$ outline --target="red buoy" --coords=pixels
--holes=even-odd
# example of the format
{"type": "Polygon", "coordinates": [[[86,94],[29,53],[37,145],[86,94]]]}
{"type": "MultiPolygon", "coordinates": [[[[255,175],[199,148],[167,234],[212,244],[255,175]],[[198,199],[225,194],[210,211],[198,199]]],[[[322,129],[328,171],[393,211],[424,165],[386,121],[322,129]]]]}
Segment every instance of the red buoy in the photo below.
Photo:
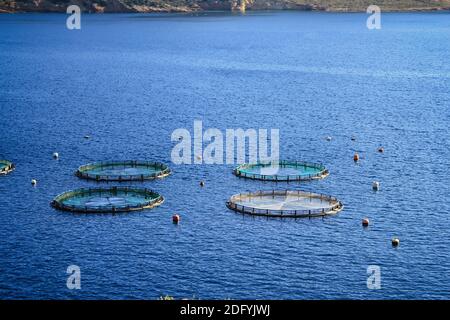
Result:
{"type": "Polygon", "coordinates": [[[355,162],[359,161],[359,154],[357,153],[355,153],[353,159],[355,162]]]}
{"type": "Polygon", "coordinates": [[[178,214],[174,214],[172,218],[172,220],[174,224],[178,224],[180,221],[180,216],[178,214]]]}
{"type": "Polygon", "coordinates": [[[368,227],[369,225],[369,219],[368,218],[364,218],[362,221],[362,226],[364,227],[368,227]]]}

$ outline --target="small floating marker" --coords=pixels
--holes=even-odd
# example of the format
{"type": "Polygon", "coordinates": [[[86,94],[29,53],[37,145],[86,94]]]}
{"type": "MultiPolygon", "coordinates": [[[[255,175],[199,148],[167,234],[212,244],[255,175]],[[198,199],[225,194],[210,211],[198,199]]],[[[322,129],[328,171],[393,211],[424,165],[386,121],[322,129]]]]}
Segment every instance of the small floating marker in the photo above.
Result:
{"type": "Polygon", "coordinates": [[[354,162],[355,162],[359,161],[360,158],[358,153],[355,153],[353,158],[354,162]]]}
{"type": "Polygon", "coordinates": [[[90,139],[90,135],[86,135],[85,134],[84,139],[90,139]]]}
{"type": "Polygon", "coordinates": [[[199,161],[200,159],[201,161],[202,157],[201,155],[197,155],[196,157],[199,161]]]}
{"type": "Polygon", "coordinates": [[[54,152],[53,155],[53,159],[55,159],[55,160],[59,158],[59,154],[56,152],[54,152]]]}
{"type": "Polygon", "coordinates": [[[400,240],[397,238],[393,238],[391,241],[393,247],[397,247],[400,243],[400,240]]]}
{"type": "Polygon", "coordinates": [[[373,181],[372,184],[372,188],[374,191],[378,191],[380,188],[380,183],[377,181],[373,181]]]}
{"type": "Polygon", "coordinates": [[[384,153],[384,148],[382,147],[380,147],[376,150],[380,153],[384,153]]]}
{"type": "Polygon", "coordinates": [[[355,135],[354,137],[353,135],[351,138],[351,141],[355,141],[356,139],[355,135]]]}
{"type": "Polygon", "coordinates": [[[332,137],[331,136],[327,136],[326,139],[327,141],[331,141],[332,139],[332,137]]]}
{"type": "Polygon", "coordinates": [[[37,183],[37,180],[33,179],[32,178],[31,183],[34,187],[37,183]]]}
{"type": "Polygon", "coordinates": [[[200,186],[203,187],[204,187],[205,184],[204,181],[200,181],[200,186]]]}
{"type": "Polygon", "coordinates": [[[364,218],[363,220],[362,218],[362,226],[364,227],[368,227],[369,225],[369,219],[368,218],[364,218]]]}
{"type": "Polygon", "coordinates": [[[175,214],[172,216],[172,220],[174,224],[178,224],[179,223],[181,218],[180,217],[178,214],[175,214]]]}

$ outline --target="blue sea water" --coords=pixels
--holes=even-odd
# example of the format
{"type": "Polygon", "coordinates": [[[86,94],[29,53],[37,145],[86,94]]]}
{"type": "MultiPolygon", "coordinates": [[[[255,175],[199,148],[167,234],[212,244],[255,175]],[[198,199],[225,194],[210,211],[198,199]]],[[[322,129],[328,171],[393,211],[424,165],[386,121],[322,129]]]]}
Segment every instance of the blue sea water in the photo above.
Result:
{"type": "Polygon", "coordinates": [[[450,137],[450,13],[383,13],[381,30],[366,29],[367,15],[300,12],[264,12],[241,15],[218,13],[195,15],[82,15],[82,30],[66,30],[66,14],[26,14],[0,15],[0,158],[11,160],[18,166],[12,174],[0,177],[0,299],[155,299],[164,294],[177,298],[362,299],[450,299],[449,219],[450,205],[450,137]],[[306,183],[276,184],[237,178],[231,174],[232,165],[176,165],[171,162],[171,133],[179,127],[192,131],[194,119],[203,121],[204,128],[280,129],[280,151],[282,158],[324,163],[331,172],[327,179],[306,183]],[[55,195],[79,187],[99,186],[76,178],[73,173],[83,163],[120,159],[156,160],[170,164],[174,174],[164,179],[137,184],[160,191],[167,201],[153,210],[123,215],[74,215],[53,210],[49,204],[55,195]],[[274,188],[307,190],[337,196],[346,206],[339,215],[324,219],[270,220],[239,215],[226,209],[225,202],[234,193],[274,188]],[[81,290],[69,290],[66,285],[68,265],[78,265],[81,270],[81,290]],[[378,265],[381,269],[381,290],[367,289],[367,266],[378,265]],[[381,191],[373,192],[371,186],[373,180],[381,181],[381,191]],[[182,223],[173,225],[171,215],[179,212],[182,223]],[[400,237],[400,247],[391,247],[391,237],[400,237]],[[360,227],[365,216],[372,222],[368,229],[360,227]],[[352,161],[355,151],[362,157],[358,165],[352,161]],[[52,152],[59,152],[60,160],[52,160],[52,152]],[[383,154],[376,151],[379,146],[386,148],[383,154]],[[205,180],[205,187],[199,188],[199,180],[205,180]],[[31,178],[39,182],[32,188],[31,178]]]}

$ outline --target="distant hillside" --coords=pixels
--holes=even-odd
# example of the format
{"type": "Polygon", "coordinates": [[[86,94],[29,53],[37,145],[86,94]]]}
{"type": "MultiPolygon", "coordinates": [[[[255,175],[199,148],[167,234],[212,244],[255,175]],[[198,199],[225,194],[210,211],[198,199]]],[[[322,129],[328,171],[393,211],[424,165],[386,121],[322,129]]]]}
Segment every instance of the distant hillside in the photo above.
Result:
{"type": "Polygon", "coordinates": [[[238,11],[253,10],[313,10],[336,11],[365,11],[369,5],[375,4],[385,11],[439,10],[446,9],[450,9],[450,0],[221,0],[145,0],[24,0],[0,0],[0,12],[65,12],[66,8],[71,4],[75,4],[81,7],[83,11],[88,12],[186,12],[212,10],[234,10],[238,11]]]}

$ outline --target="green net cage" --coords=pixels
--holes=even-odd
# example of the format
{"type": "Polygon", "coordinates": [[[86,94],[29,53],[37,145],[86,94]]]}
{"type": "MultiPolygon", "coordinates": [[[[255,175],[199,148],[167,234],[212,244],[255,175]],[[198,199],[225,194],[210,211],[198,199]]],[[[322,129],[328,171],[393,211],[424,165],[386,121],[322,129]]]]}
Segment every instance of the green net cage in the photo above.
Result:
{"type": "Polygon", "coordinates": [[[293,161],[282,161],[278,162],[273,162],[250,164],[243,164],[239,166],[233,171],[236,176],[246,178],[257,180],[272,181],[303,181],[324,178],[330,174],[327,169],[321,164],[293,161]]]}
{"type": "Polygon", "coordinates": [[[5,160],[0,160],[0,175],[5,175],[9,173],[15,169],[15,167],[13,163],[9,161],[5,160]]]}
{"type": "Polygon", "coordinates": [[[80,189],[66,192],[55,197],[51,204],[55,208],[59,210],[81,213],[109,213],[128,212],[149,209],[159,205],[163,203],[164,199],[161,195],[151,190],[143,188],[119,187],[113,187],[111,188],[98,188],[80,189]]]}
{"type": "Polygon", "coordinates": [[[256,216],[287,218],[322,217],[336,214],[343,209],[343,205],[339,200],[332,196],[315,193],[300,191],[278,190],[273,190],[269,191],[261,191],[237,194],[232,196],[226,204],[228,208],[236,212],[256,216]]]}
{"type": "Polygon", "coordinates": [[[168,166],[162,163],[145,161],[119,161],[115,162],[111,161],[112,162],[100,162],[84,165],[78,168],[75,174],[80,178],[99,181],[137,181],[150,180],[158,178],[163,178],[169,175],[171,172],[168,166]]]}

